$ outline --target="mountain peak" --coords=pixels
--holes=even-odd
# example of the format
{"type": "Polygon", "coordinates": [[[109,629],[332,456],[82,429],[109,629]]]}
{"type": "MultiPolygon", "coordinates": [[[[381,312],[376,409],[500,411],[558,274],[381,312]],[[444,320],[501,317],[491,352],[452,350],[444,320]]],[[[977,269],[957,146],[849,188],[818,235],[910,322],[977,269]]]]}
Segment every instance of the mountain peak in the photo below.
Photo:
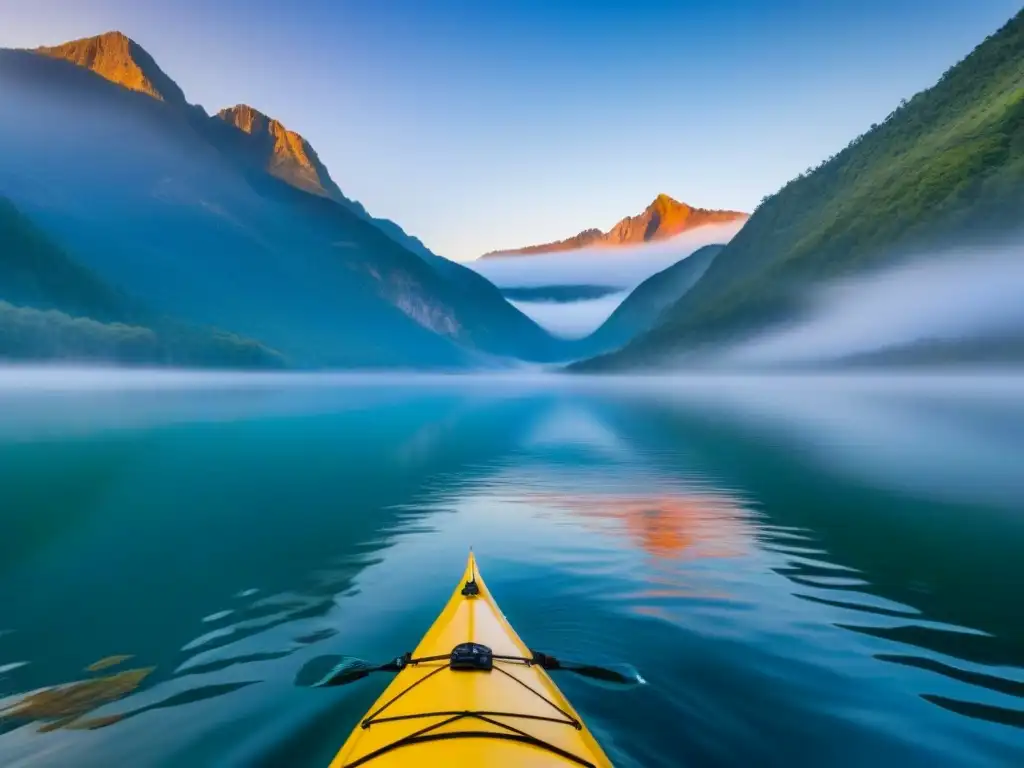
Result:
{"type": "Polygon", "coordinates": [[[222,109],[216,114],[219,118],[233,125],[240,130],[251,135],[256,135],[271,132],[276,125],[285,128],[279,122],[257,109],[247,104],[240,104],[222,109]]]}
{"type": "Polygon", "coordinates": [[[322,196],[344,201],[343,196],[313,148],[300,134],[291,131],[280,122],[250,105],[239,104],[219,111],[215,117],[250,135],[260,155],[260,160],[268,172],[295,187],[322,196]]]}
{"type": "Polygon", "coordinates": [[[41,47],[34,50],[37,54],[64,60],[87,69],[116,84],[134,91],[146,94],[158,100],[177,105],[187,104],[184,94],[175,82],[163,72],[149,53],[121,31],[111,31],[97,36],[75,40],[51,47],[41,47]]]}
{"type": "Polygon", "coordinates": [[[596,229],[585,230],[574,237],[563,240],[511,250],[495,251],[485,254],[482,258],[500,255],[524,255],[573,250],[591,247],[611,248],[669,239],[689,230],[704,226],[746,221],[748,214],[736,211],[696,209],[661,192],[641,214],[622,219],[606,233],[596,229]]]}
{"type": "Polygon", "coordinates": [[[687,212],[693,209],[689,205],[680,202],[665,193],[660,193],[647,208],[645,212],[652,212],[662,216],[668,215],[674,212],[687,212]]]}
{"type": "MultiPolygon", "coordinates": [[[[74,42],[89,41],[95,41],[101,44],[122,46],[126,50],[134,41],[122,32],[118,30],[112,30],[90,38],[85,38],[74,42]]],[[[66,43],[63,45],[69,45],[73,43],[66,43]]]]}

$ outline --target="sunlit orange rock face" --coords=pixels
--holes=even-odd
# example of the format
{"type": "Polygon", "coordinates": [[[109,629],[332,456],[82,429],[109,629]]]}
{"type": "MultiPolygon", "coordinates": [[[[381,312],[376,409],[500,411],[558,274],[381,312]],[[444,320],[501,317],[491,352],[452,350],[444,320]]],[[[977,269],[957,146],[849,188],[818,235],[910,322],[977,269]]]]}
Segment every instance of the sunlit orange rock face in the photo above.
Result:
{"type": "Polygon", "coordinates": [[[326,197],[340,197],[340,193],[312,146],[299,134],[289,130],[277,120],[269,117],[253,107],[243,104],[221,110],[218,117],[258,140],[263,142],[266,170],[275,176],[298,188],[326,197]]]}
{"type": "Polygon", "coordinates": [[[120,32],[109,32],[99,36],[72,41],[53,47],[43,47],[36,49],[36,53],[63,60],[88,69],[108,80],[131,90],[146,94],[159,100],[178,105],[186,105],[186,100],[182,90],[159,67],[148,53],[132,40],[120,32]]]}
{"type": "Polygon", "coordinates": [[[613,248],[666,240],[702,226],[746,221],[749,216],[743,212],[695,208],[677,201],[665,194],[660,194],[641,214],[624,218],[606,233],[596,229],[588,229],[571,238],[555,242],[487,253],[482,258],[513,255],[527,255],[567,251],[590,247],[613,248]]]}
{"type": "MultiPolygon", "coordinates": [[[[99,36],[72,41],[57,46],[37,48],[36,53],[68,62],[87,69],[108,80],[123,87],[181,107],[188,106],[183,92],[159,67],[153,59],[142,47],[120,32],[110,32],[99,36]]],[[[247,105],[239,105],[219,111],[217,117],[251,136],[262,152],[266,171],[301,190],[341,200],[343,196],[311,145],[299,134],[289,130],[278,121],[247,105]]]]}
{"type": "Polygon", "coordinates": [[[726,496],[697,494],[691,495],[612,496],[602,495],[559,495],[545,494],[529,497],[535,501],[567,510],[580,520],[610,521],[620,526],[639,547],[654,557],[668,559],[680,558],[735,557],[746,552],[751,532],[743,511],[735,501],[726,496]]]}

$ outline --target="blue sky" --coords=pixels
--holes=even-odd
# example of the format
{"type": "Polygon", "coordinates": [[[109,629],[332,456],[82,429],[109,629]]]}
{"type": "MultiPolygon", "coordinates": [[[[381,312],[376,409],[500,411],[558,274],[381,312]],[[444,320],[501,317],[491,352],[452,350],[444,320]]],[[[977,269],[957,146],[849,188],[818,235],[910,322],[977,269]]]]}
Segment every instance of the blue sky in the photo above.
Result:
{"type": "Polygon", "coordinates": [[[0,0],[0,46],[35,46],[120,29],[145,47],[195,102],[211,111],[243,101],[269,113],[310,140],[344,192],[364,203],[374,215],[391,217],[442,255],[464,260],[489,250],[566,237],[592,225],[607,229],[624,215],[641,211],[659,191],[695,205],[749,210],[792,177],[842,147],[905,98],[928,86],[1019,9],[1019,0],[757,0],[675,1],[527,0],[504,3],[475,0],[216,0],[32,0],[0,0]]]}

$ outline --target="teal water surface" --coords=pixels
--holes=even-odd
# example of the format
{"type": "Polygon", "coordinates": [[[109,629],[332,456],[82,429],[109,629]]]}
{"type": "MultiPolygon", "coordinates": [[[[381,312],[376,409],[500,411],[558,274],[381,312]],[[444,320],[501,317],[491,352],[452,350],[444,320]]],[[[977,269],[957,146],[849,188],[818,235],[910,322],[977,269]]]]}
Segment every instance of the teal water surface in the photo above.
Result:
{"type": "Polygon", "coordinates": [[[294,682],[303,665],[341,654],[384,660],[413,647],[456,585],[470,545],[507,617],[531,647],[594,663],[630,663],[649,682],[618,691],[568,676],[557,680],[618,766],[1024,765],[1024,380],[1011,377],[693,379],[601,382],[561,379],[381,377],[74,377],[52,374],[0,381],[0,766],[324,766],[387,682],[381,675],[338,689],[305,689],[294,682]]]}

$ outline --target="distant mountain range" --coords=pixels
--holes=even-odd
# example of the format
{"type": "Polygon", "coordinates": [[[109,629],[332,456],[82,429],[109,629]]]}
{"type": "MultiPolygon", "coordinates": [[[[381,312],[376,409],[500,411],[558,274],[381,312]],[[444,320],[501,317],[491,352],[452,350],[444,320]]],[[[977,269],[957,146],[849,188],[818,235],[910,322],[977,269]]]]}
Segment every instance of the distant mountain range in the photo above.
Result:
{"type": "Polygon", "coordinates": [[[624,218],[607,232],[589,228],[570,238],[554,242],[486,253],[480,258],[532,255],[575,250],[585,248],[613,248],[667,240],[690,230],[709,225],[742,222],[748,218],[748,214],[734,211],[695,208],[677,201],[665,194],[659,194],[641,214],[624,218]]]}
{"type": "MultiPolygon", "coordinates": [[[[800,316],[805,289],[831,279],[851,276],[927,253],[948,251],[951,244],[987,244],[1024,227],[1024,11],[1019,12],[930,88],[916,95],[833,157],[796,178],[762,202],[737,236],[725,247],[693,287],[664,310],[655,326],[617,351],[574,366],[587,371],[657,368],[714,350],[719,344],[800,316]]],[[[948,360],[955,360],[958,346],[922,338],[931,361],[948,352],[948,360]]],[[[971,349],[1024,349],[1024,341],[1001,337],[991,344],[974,344],[971,349]]],[[[923,358],[908,349],[885,356],[886,362],[923,358]]]]}
{"type": "Polygon", "coordinates": [[[359,367],[459,367],[495,364],[508,357],[542,361],[565,357],[565,347],[504,300],[496,287],[473,271],[435,255],[393,222],[371,217],[361,205],[344,196],[308,142],[273,119],[243,104],[211,116],[188,102],[181,90],[140,45],[117,32],[34,51],[0,50],[0,143],[0,192],[9,226],[25,234],[0,255],[0,327],[0,357],[73,357],[236,365],[239,355],[191,354],[198,338],[235,339],[268,352],[251,356],[250,364],[359,367]],[[84,327],[90,322],[151,329],[160,339],[141,353],[78,334],[61,336],[69,319],[84,327]],[[47,282],[46,272],[59,260],[65,285],[58,292],[26,289],[47,282]],[[79,299],[110,294],[124,299],[117,312],[79,299]],[[68,343],[31,345],[26,339],[53,337],[68,343]]]}

